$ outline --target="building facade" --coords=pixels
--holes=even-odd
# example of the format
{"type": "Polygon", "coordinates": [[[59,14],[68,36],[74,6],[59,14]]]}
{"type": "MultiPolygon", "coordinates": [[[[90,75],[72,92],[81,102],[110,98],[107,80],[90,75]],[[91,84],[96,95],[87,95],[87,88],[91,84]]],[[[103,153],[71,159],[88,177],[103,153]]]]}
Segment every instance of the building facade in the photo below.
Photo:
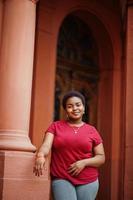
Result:
{"type": "Polygon", "coordinates": [[[98,200],[133,200],[133,162],[132,158],[133,142],[133,130],[132,126],[133,110],[133,88],[132,90],[133,80],[133,4],[133,0],[99,0],[90,1],[86,0],[46,0],[0,0],[0,199],[3,200],[47,200],[51,199],[49,170],[50,156],[47,160],[47,169],[45,173],[42,177],[35,177],[32,170],[34,162],[36,149],[40,146],[47,127],[54,120],[65,117],[61,105],[61,99],[64,93],[70,89],[74,89],[78,90],[84,94],[87,102],[86,109],[85,121],[95,125],[101,134],[104,142],[106,157],[106,164],[100,168],[100,188],[98,196],[98,200]]]}

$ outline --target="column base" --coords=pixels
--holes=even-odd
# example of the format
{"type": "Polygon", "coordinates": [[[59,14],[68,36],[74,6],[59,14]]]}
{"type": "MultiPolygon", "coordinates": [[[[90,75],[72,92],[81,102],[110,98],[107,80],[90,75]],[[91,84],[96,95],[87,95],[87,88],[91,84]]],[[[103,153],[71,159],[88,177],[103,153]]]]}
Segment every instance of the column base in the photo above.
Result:
{"type": "Polygon", "coordinates": [[[50,198],[50,184],[49,173],[47,169],[45,173],[42,177],[37,177],[33,174],[34,156],[36,156],[32,153],[9,151],[0,151],[0,180],[1,178],[0,185],[0,199],[3,200],[38,200],[49,200],[50,198]]]}
{"type": "Polygon", "coordinates": [[[33,145],[32,144],[28,135],[20,132],[10,131],[0,131],[0,150],[10,150],[19,151],[34,152],[36,151],[36,147],[33,145]]]}

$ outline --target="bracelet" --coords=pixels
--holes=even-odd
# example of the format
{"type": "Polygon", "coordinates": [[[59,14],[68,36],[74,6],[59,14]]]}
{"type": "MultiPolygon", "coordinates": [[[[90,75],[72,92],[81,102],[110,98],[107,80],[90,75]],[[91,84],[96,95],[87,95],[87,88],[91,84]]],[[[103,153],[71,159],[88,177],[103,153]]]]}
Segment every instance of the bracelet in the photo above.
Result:
{"type": "Polygon", "coordinates": [[[36,156],[36,158],[44,158],[44,156],[36,156]]]}
{"type": "Polygon", "coordinates": [[[45,158],[41,156],[40,156],[41,157],[36,157],[36,160],[40,159],[38,160],[43,159],[45,158]]]}
{"type": "Polygon", "coordinates": [[[40,153],[36,154],[36,158],[44,157],[44,155],[42,154],[38,154],[40,153]]]}

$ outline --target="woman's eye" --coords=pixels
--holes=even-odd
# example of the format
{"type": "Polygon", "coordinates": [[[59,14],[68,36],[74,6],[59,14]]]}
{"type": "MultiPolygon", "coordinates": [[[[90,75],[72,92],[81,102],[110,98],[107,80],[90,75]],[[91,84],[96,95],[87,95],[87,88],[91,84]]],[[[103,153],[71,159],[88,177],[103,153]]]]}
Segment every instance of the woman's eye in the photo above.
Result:
{"type": "Polygon", "coordinates": [[[80,104],[75,105],[78,107],[82,105],[80,104]]]}
{"type": "Polygon", "coordinates": [[[72,108],[72,106],[67,106],[67,110],[68,109],[72,108]]]}

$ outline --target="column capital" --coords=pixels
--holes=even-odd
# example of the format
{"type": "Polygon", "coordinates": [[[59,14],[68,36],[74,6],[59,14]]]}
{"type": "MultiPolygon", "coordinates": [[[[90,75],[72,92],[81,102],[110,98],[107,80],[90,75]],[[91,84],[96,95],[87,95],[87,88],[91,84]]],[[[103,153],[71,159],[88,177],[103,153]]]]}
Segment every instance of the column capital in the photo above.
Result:
{"type": "Polygon", "coordinates": [[[29,0],[35,4],[40,0],[29,0]]]}

